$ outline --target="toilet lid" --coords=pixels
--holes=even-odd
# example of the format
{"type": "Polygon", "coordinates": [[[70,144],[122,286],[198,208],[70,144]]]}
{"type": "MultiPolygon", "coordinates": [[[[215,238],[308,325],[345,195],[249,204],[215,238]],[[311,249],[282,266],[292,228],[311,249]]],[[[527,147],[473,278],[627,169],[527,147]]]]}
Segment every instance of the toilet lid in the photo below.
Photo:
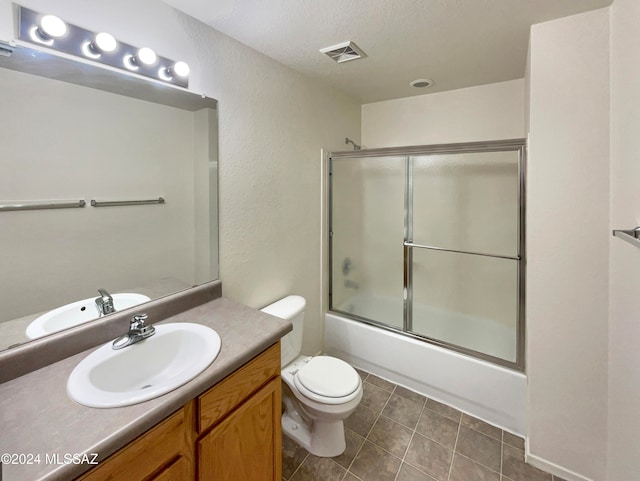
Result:
{"type": "Polygon", "coordinates": [[[300,384],[310,392],[323,397],[332,398],[342,398],[351,395],[359,388],[361,381],[357,372],[347,363],[339,359],[328,356],[315,356],[305,366],[299,369],[295,377],[295,383],[300,384]]]}

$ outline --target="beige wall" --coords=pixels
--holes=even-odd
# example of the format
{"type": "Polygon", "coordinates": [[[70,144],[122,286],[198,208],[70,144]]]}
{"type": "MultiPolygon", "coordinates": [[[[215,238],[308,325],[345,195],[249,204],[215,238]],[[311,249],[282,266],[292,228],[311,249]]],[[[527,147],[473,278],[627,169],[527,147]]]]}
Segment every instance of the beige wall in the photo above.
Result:
{"type": "Polygon", "coordinates": [[[606,472],[608,295],[609,199],[609,9],[603,9],[533,26],[531,32],[530,63],[530,128],[528,174],[527,242],[528,250],[527,289],[527,351],[529,391],[528,453],[530,461],[549,469],[558,465],[584,477],[580,479],[604,480],[606,472]]]}
{"type": "MultiPolygon", "coordinates": [[[[156,0],[129,2],[122,0],[85,2],[81,0],[32,0],[21,3],[38,11],[47,11],[85,28],[110,31],[117,38],[135,45],[149,45],[165,57],[185,60],[191,67],[191,89],[219,100],[220,272],[225,296],[254,307],[260,307],[290,293],[304,295],[308,301],[303,351],[314,352],[322,348],[322,328],[320,294],[320,149],[341,150],[346,135],[359,142],[360,107],[358,102],[301,75],[156,0]]],[[[0,39],[13,37],[9,0],[0,0],[0,39]]]]}
{"type": "MultiPolygon", "coordinates": [[[[640,297],[638,289],[640,282],[640,250],[616,238],[611,238],[609,353],[609,386],[608,481],[628,481],[640,479],[640,358],[638,346],[640,346],[640,297]]],[[[638,194],[640,183],[639,141],[640,121],[640,94],[638,90],[640,70],[640,4],[637,0],[615,0],[611,10],[611,214],[610,229],[630,229],[640,225],[640,198],[638,194]]]]}
{"type": "Polygon", "coordinates": [[[362,106],[362,142],[364,147],[369,148],[494,140],[524,137],[524,80],[520,79],[474,87],[367,104],[362,106]]]}

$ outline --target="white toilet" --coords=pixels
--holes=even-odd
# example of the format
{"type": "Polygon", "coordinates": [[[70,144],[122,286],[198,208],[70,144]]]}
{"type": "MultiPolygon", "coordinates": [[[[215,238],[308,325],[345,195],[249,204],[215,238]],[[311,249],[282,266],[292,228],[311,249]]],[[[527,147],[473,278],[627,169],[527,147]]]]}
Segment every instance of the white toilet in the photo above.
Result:
{"type": "Polygon", "coordinates": [[[283,432],[312,454],[322,457],[333,457],[342,454],[346,448],[343,422],[356,408],[362,399],[363,391],[361,379],[355,369],[342,360],[328,356],[300,356],[302,341],[305,299],[299,296],[289,296],[261,309],[265,313],[291,321],[294,329],[281,340],[281,365],[283,384],[283,402],[285,409],[282,419],[283,432]]]}

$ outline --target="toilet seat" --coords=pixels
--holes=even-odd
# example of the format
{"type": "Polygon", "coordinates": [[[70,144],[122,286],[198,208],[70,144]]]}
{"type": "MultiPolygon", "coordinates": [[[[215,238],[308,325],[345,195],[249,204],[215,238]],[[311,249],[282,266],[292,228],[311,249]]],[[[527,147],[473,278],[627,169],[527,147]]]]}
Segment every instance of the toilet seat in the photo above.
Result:
{"type": "Polygon", "coordinates": [[[294,374],[294,385],[302,395],[312,400],[325,404],[345,404],[358,396],[361,386],[361,379],[357,372],[347,363],[339,359],[328,356],[318,356],[312,358],[294,374]]]}

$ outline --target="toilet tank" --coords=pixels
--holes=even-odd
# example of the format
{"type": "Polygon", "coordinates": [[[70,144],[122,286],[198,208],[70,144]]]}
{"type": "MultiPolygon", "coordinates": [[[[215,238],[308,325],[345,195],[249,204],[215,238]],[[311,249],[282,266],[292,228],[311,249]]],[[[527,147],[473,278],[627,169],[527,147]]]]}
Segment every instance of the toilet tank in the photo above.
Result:
{"type": "Polygon", "coordinates": [[[303,330],[304,310],[306,305],[306,301],[302,296],[291,295],[273,303],[261,309],[262,312],[290,321],[293,326],[293,330],[281,339],[281,367],[285,366],[291,362],[300,355],[302,346],[302,336],[303,330]]]}

